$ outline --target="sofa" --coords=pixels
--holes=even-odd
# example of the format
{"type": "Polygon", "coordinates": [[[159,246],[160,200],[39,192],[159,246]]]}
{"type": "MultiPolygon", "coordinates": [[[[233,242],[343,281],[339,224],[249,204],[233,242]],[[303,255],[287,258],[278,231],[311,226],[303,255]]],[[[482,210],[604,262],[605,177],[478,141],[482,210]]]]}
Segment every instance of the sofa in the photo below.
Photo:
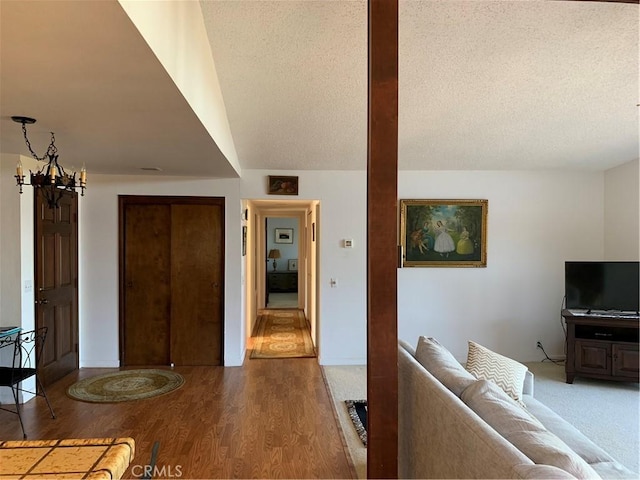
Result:
{"type": "Polygon", "coordinates": [[[623,466],[571,425],[533,397],[534,377],[524,366],[512,375],[510,382],[519,388],[519,397],[506,392],[499,380],[510,367],[501,363],[503,358],[498,353],[498,382],[482,374],[484,365],[480,365],[480,374],[472,374],[459,361],[433,338],[420,337],[416,348],[401,340],[398,347],[399,385],[399,478],[534,478],[538,479],[591,478],[639,478],[637,474],[623,466]]]}

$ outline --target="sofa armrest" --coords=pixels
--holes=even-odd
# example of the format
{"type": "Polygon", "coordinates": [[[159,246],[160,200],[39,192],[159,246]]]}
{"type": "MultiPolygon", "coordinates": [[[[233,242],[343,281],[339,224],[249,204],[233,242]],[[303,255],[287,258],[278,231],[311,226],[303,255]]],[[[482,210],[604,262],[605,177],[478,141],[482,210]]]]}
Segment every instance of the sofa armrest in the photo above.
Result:
{"type": "Polygon", "coordinates": [[[532,372],[528,370],[525,375],[525,377],[523,389],[523,394],[527,395],[534,396],[534,375],[532,372]]]}

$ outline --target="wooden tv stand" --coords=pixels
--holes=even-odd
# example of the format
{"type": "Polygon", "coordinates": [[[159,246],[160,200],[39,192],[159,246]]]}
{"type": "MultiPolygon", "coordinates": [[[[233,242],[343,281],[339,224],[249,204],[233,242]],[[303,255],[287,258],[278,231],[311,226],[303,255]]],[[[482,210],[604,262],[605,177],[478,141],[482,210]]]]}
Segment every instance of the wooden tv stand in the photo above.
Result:
{"type": "Polygon", "coordinates": [[[639,364],[640,359],[639,350],[639,318],[636,314],[623,316],[591,313],[578,313],[563,309],[562,314],[567,326],[567,346],[565,367],[566,375],[566,383],[572,384],[576,376],[589,377],[601,379],[632,382],[638,382],[640,373],[639,364]]]}

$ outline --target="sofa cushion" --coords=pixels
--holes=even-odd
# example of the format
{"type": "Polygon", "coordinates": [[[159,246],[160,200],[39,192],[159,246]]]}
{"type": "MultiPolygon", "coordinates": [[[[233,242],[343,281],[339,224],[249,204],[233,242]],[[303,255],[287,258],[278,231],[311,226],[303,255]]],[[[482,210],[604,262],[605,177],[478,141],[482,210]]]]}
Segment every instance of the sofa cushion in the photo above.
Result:
{"type": "Polygon", "coordinates": [[[472,341],[468,341],[468,355],[466,369],[478,379],[490,380],[495,383],[505,391],[508,395],[519,403],[524,406],[522,399],[525,376],[528,368],[523,364],[494,352],[472,341]]]}
{"type": "Polygon", "coordinates": [[[638,478],[638,475],[617,461],[600,447],[593,442],[575,427],[539,401],[532,397],[525,395],[524,399],[527,406],[527,411],[533,415],[551,432],[562,440],[577,454],[581,457],[603,478],[614,479],[621,479],[638,478]]]}
{"type": "Polygon", "coordinates": [[[543,479],[548,480],[571,479],[577,478],[562,469],[548,465],[523,464],[521,465],[516,465],[515,470],[518,476],[517,478],[524,479],[533,479],[538,480],[543,479]]]}
{"type": "Polygon", "coordinates": [[[467,371],[463,367],[447,349],[434,339],[421,336],[418,341],[415,356],[416,360],[447,388],[454,394],[459,397],[463,390],[476,381],[476,378],[467,371]]]}
{"type": "Polygon", "coordinates": [[[549,431],[527,411],[515,402],[500,388],[492,382],[485,380],[480,380],[470,386],[462,393],[461,398],[476,414],[535,463],[539,464],[555,466],[580,479],[600,478],[595,470],[561,440],[549,431]]]}

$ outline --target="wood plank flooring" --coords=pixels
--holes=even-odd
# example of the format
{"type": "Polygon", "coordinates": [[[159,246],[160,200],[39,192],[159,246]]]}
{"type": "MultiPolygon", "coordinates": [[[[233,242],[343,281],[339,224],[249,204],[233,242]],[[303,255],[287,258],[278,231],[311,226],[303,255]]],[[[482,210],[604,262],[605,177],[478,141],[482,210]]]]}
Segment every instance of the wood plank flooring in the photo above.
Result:
{"type": "MultiPolygon", "coordinates": [[[[350,460],[346,452],[320,368],[315,358],[295,359],[246,359],[243,367],[175,367],[176,371],[185,377],[185,386],[167,395],[145,400],[115,404],[95,404],[76,401],[66,397],[66,388],[78,379],[109,372],[115,369],[82,369],[67,376],[46,389],[57,418],[52,420],[43,399],[39,397],[23,405],[23,418],[29,439],[112,437],[130,436],[136,440],[136,456],[124,478],[140,476],[141,466],[148,463],[154,441],[160,441],[157,468],[162,477],[207,478],[355,478],[350,460]]],[[[17,416],[0,410],[0,440],[22,440],[22,435],[17,416]]]]}

